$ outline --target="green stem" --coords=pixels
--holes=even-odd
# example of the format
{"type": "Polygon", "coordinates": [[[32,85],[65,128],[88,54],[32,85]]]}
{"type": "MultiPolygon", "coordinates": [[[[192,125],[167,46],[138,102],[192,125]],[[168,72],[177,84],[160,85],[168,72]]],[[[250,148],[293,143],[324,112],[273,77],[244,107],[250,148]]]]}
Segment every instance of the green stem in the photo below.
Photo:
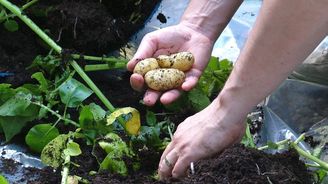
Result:
{"type": "Polygon", "coordinates": [[[39,1],[37,0],[33,0],[29,2],[22,6],[21,9],[22,11],[28,8],[37,2],[39,1]]]}
{"type": "Polygon", "coordinates": [[[69,172],[70,156],[69,154],[63,154],[65,155],[64,158],[64,162],[62,171],[62,175],[61,184],[67,184],[67,183],[69,172]]]}
{"type": "Polygon", "coordinates": [[[116,68],[116,69],[120,68],[124,68],[126,65],[126,63],[117,63],[113,66],[109,66],[108,64],[99,64],[89,65],[85,65],[84,70],[84,71],[91,72],[89,71],[94,71],[107,70],[116,68]]]}
{"type": "Polygon", "coordinates": [[[48,107],[38,102],[32,102],[31,100],[31,103],[40,107],[46,110],[51,113],[51,114],[55,116],[59,119],[66,122],[71,124],[77,127],[80,127],[80,125],[74,121],[69,119],[65,118],[59,114],[48,107]]]}
{"type": "MultiPolygon", "coordinates": [[[[120,59],[112,57],[100,57],[92,56],[82,55],[82,59],[85,60],[96,61],[111,62],[115,63],[119,62],[123,63],[127,63],[127,60],[123,59],[120,59]]],[[[75,54],[73,54],[71,55],[73,59],[81,59],[81,55],[75,54]]]]}
{"type": "MultiPolygon", "coordinates": [[[[0,3],[18,17],[27,25],[43,40],[54,50],[59,54],[61,54],[62,50],[62,48],[58,45],[46,34],[30,19],[25,15],[23,14],[19,8],[8,1],[6,0],[0,0],[0,3]]],[[[95,93],[108,109],[112,112],[116,109],[113,106],[93,82],[84,72],[80,66],[74,61],[69,62],[72,66],[95,93]]]]}
{"type": "MultiPolygon", "coordinates": [[[[279,146],[287,144],[290,140],[291,139],[287,139],[280,141],[276,143],[275,144],[279,146]]],[[[267,145],[257,148],[259,150],[269,149],[270,148],[269,145],[267,145]]]]}
{"type": "Polygon", "coordinates": [[[292,148],[293,148],[302,156],[308,159],[313,161],[321,166],[321,168],[326,169],[324,170],[328,171],[328,163],[323,161],[307,152],[302,149],[296,144],[294,143],[296,142],[293,142],[290,144],[292,148]]]}

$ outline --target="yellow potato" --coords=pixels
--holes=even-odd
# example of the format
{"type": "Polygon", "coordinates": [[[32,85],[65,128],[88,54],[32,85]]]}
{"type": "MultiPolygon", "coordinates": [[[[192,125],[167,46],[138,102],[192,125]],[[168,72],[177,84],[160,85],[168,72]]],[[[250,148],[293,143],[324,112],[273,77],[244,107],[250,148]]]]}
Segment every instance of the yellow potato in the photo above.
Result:
{"type": "Polygon", "coordinates": [[[154,58],[149,58],[145,59],[137,63],[135,67],[133,72],[136,73],[137,73],[143,76],[149,71],[152,70],[159,68],[159,66],[157,60],[154,58]]]}
{"type": "Polygon", "coordinates": [[[167,90],[176,88],[181,86],[184,81],[185,77],[185,73],[177,69],[169,68],[163,68],[165,69],[160,69],[152,70],[150,71],[145,74],[145,81],[149,88],[159,91],[165,91],[167,90]]]}
{"type": "Polygon", "coordinates": [[[190,70],[194,62],[194,58],[191,52],[181,52],[179,53],[173,54],[169,56],[163,55],[158,56],[157,59],[159,66],[163,68],[174,68],[184,72],[190,70]]]}

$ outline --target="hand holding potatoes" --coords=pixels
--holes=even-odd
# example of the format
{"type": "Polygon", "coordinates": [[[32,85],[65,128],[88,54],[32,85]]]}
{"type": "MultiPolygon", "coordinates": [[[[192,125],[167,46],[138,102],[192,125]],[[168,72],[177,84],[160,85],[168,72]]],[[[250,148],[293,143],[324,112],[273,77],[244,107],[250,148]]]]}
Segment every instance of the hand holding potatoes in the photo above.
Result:
{"type": "Polygon", "coordinates": [[[144,76],[146,84],[152,89],[158,91],[166,91],[172,89],[177,88],[181,86],[185,79],[185,72],[191,69],[194,62],[194,56],[189,52],[181,52],[179,53],[173,54],[169,56],[161,55],[156,58],[148,58],[141,61],[137,63],[134,69],[134,73],[137,73],[144,76]]]}

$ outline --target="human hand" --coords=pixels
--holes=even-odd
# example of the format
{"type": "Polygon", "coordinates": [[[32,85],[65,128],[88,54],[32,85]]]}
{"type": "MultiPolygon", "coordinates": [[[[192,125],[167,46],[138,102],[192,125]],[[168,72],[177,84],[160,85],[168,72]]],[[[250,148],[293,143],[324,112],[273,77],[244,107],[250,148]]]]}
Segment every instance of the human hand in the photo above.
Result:
{"type": "Polygon", "coordinates": [[[210,106],[198,113],[188,118],[178,126],[172,140],[163,153],[159,165],[158,172],[161,180],[170,177],[178,178],[186,175],[186,172],[191,163],[214,155],[219,153],[231,145],[240,141],[245,131],[244,117],[240,119],[236,113],[232,113],[224,110],[220,110],[214,101],[210,106]]]}
{"type": "MultiPolygon", "coordinates": [[[[169,104],[178,98],[180,94],[180,90],[189,91],[195,86],[202,72],[206,66],[209,60],[214,41],[210,39],[201,31],[181,23],[177,25],[169,27],[149,33],[144,37],[134,57],[128,62],[127,68],[129,71],[133,71],[134,67],[140,60],[151,57],[156,57],[163,54],[168,55],[183,51],[189,51],[194,55],[195,61],[192,68],[186,74],[185,80],[180,89],[173,89],[163,93],[155,90],[147,89],[143,100],[145,104],[150,106],[155,104],[159,97],[162,104],[169,104]]],[[[130,82],[133,89],[140,91],[145,87],[143,76],[136,74],[132,74],[130,78],[130,82]]]]}

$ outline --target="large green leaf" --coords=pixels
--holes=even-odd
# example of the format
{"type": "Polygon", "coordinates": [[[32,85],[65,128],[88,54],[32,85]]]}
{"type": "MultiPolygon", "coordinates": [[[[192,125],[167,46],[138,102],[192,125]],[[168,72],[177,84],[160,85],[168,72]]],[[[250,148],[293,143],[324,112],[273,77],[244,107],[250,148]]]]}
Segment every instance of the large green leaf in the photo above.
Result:
{"type": "Polygon", "coordinates": [[[8,100],[3,104],[0,107],[0,116],[27,116],[31,115],[30,112],[26,112],[27,107],[29,107],[31,102],[32,96],[31,94],[26,94],[22,92],[18,92],[17,94],[8,100]]]}
{"type": "Polygon", "coordinates": [[[15,95],[15,90],[9,87],[11,87],[11,84],[7,84],[3,83],[4,84],[0,84],[0,104],[2,104],[10,98],[15,95]]]}
{"type": "Polygon", "coordinates": [[[59,89],[59,94],[62,102],[68,106],[69,107],[76,107],[82,103],[82,101],[83,101],[90,96],[93,92],[83,84],[78,81],[74,79],[69,79],[62,84],[59,89]]]}
{"type": "Polygon", "coordinates": [[[59,135],[59,132],[57,128],[52,126],[51,124],[38,124],[31,128],[25,138],[26,145],[27,144],[30,148],[30,149],[36,152],[40,153],[45,146],[52,140],[59,135]]]}
{"type": "Polygon", "coordinates": [[[36,106],[32,104],[31,103],[32,94],[26,94],[22,92],[18,92],[17,94],[9,99],[3,104],[0,107],[0,124],[3,131],[5,135],[6,139],[7,142],[11,140],[16,134],[18,134],[27,123],[28,122],[33,120],[37,118],[38,116],[39,111],[39,107],[36,106]]]}

